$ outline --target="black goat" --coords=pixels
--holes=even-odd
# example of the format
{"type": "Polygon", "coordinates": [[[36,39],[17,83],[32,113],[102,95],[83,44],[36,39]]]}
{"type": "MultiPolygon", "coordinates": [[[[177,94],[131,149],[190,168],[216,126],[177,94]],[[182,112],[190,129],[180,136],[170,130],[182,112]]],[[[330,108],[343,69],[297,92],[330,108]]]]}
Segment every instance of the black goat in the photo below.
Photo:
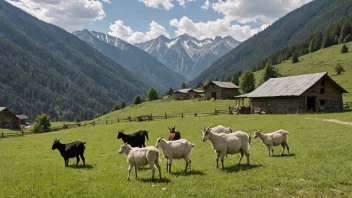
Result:
{"type": "Polygon", "coordinates": [[[125,131],[121,130],[123,131],[119,131],[118,134],[117,139],[118,139],[122,138],[123,142],[128,144],[133,147],[146,147],[145,142],[145,136],[149,141],[148,135],[148,131],[144,130],[140,130],[136,132],[130,134],[126,134],[122,133],[125,131]]]}
{"type": "Polygon", "coordinates": [[[52,148],[52,150],[58,149],[65,162],[65,166],[67,167],[69,162],[69,158],[73,158],[76,157],[77,161],[76,166],[76,168],[80,160],[79,157],[80,156],[83,162],[84,167],[85,165],[85,159],[83,153],[84,155],[85,146],[83,145],[87,142],[76,141],[71,143],[65,144],[60,143],[60,138],[59,140],[55,139],[52,148]]]}

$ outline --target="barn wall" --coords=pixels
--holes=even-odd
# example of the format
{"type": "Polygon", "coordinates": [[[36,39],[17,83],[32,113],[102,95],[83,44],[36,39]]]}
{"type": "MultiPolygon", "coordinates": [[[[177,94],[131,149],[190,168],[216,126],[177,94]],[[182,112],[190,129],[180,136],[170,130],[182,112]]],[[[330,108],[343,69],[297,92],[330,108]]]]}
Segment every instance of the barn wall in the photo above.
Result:
{"type": "Polygon", "coordinates": [[[299,110],[299,102],[298,97],[275,97],[271,98],[252,98],[252,109],[260,107],[259,108],[263,111],[264,111],[268,113],[282,114],[293,113],[297,113],[299,110]]]}
{"type": "Polygon", "coordinates": [[[190,99],[190,98],[189,94],[185,93],[174,93],[173,95],[174,99],[179,100],[185,100],[190,99]]]}
{"type": "Polygon", "coordinates": [[[214,97],[212,97],[212,92],[215,92],[216,94],[216,99],[234,99],[234,95],[235,96],[239,95],[239,93],[238,89],[234,88],[233,89],[229,88],[222,88],[212,83],[211,83],[203,89],[205,89],[205,97],[206,99],[210,99],[214,97]]]}
{"type": "Polygon", "coordinates": [[[8,110],[4,110],[0,112],[0,127],[8,128],[11,127],[18,127],[16,126],[20,124],[20,119],[19,119],[9,111],[8,110]]]}
{"type": "Polygon", "coordinates": [[[317,111],[321,110],[334,109],[341,109],[343,108],[343,104],[342,93],[338,90],[334,84],[329,81],[326,77],[324,77],[315,84],[304,93],[302,95],[300,99],[300,105],[304,110],[308,109],[306,107],[306,98],[309,97],[316,97],[316,109],[317,111]],[[321,89],[324,89],[324,93],[321,93],[321,89]],[[326,81],[324,86],[322,81],[326,81]],[[323,102],[320,101],[325,101],[325,106],[323,102]]]}
{"type": "Polygon", "coordinates": [[[238,89],[232,89],[226,88],[222,88],[221,91],[221,98],[224,99],[234,99],[234,95],[235,96],[239,95],[239,93],[238,89]]]}

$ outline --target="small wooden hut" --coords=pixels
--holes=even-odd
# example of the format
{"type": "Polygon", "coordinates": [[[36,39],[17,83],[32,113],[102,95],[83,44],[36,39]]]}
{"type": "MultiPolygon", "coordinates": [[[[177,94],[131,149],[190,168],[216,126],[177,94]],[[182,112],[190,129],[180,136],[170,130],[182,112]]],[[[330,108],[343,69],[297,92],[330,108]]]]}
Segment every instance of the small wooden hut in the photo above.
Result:
{"type": "Polygon", "coordinates": [[[19,128],[20,124],[20,119],[17,117],[5,107],[0,107],[0,128],[19,128]]]}
{"type": "Polygon", "coordinates": [[[257,113],[295,113],[314,112],[318,112],[335,109],[336,110],[343,110],[343,94],[348,92],[328,76],[327,72],[323,72],[321,73],[308,74],[278,78],[272,78],[250,93],[234,97],[238,100],[245,98],[249,98],[252,112],[257,113]]]}
{"type": "Polygon", "coordinates": [[[203,91],[194,89],[182,89],[175,91],[173,94],[173,98],[177,100],[187,100],[193,98],[198,98],[199,96],[199,94],[204,93],[203,91]]]}
{"type": "Polygon", "coordinates": [[[205,94],[205,98],[208,99],[214,98],[215,99],[233,99],[235,95],[236,96],[239,95],[239,87],[231,82],[226,82],[214,81],[210,81],[205,87],[204,85],[205,94]]]}

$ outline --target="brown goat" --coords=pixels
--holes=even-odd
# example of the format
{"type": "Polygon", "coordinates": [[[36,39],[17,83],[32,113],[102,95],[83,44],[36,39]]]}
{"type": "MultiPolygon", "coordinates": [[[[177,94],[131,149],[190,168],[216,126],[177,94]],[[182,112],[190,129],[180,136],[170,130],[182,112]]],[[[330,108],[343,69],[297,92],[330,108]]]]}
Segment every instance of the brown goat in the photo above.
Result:
{"type": "Polygon", "coordinates": [[[181,136],[180,132],[175,129],[175,126],[171,128],[168,127],[169,131],[170,129],[169,136],[169,141],[179,140],[181,137],[181,136]]]}

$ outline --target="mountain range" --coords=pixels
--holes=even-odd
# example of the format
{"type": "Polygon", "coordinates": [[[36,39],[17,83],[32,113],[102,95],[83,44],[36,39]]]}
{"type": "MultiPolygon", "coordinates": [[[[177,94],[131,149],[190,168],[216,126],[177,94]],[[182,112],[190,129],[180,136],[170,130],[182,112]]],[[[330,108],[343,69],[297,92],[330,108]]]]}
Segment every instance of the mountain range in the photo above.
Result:
{"type": "Polygon", "coordinates": [[[187,34],[184,34],[172,39],[167,38],[162,35],[152,40],[142,43],[138,43],[134,45],[138,47],[147,52],[153,56],[158,60],[173,70],[181,74],[189,80],[193,79],[195,77],[207,68],[216,60],[221,57],[240,44],[240,42],[236,40],[229,36],[223,38],[219,36],[215,37],[215,39],[207,38],[208,39],[199,40],[187,34]]]}
{"type": "Polygon", "coordinates": [[[146,52],[120,39],[106,34],[93,31],[84,30],[78,31],[72,33],[93,47],[106,56],[110,58],[131,71],[142,81],[149,87],[153,87],[157,89],[160,93],[165,93],[170,87],[175,88],[179,87],[186,80],[183,76],[172,70],[167,67],[146,52]]]}
{"type": "Polygon", "coordinates": [[[124,101],[131,102],[137,94],[146,94],[149,87],[135,75],[72,34],[56,26],[44,22],[30,15],[5,1],[0,1],[0,106],[5,106],[16,114],[27,114],[33,121],[37,114],[48,113],[52,120],[72,120],[92,119],[95,114],[110,110],[115,105],[124,101]]]}
{"type": "Polygon", "coordinates": [[[237,47],[213,63],[209,68],[204,71],[197,77],[188,84],[193,87],[201,82],[216,78],[219,79],[224,79],[232,75],[237,71],[244,70],[251,68],[254,64],[258,62],[282,48],[285,47],[297,44],[306,39],[315,32],[320,32],[332,23],[352,13],[352,0],[315,0],[289,13],[285,16],[281,18],[264,30],[243,42],[237,47]]]}

